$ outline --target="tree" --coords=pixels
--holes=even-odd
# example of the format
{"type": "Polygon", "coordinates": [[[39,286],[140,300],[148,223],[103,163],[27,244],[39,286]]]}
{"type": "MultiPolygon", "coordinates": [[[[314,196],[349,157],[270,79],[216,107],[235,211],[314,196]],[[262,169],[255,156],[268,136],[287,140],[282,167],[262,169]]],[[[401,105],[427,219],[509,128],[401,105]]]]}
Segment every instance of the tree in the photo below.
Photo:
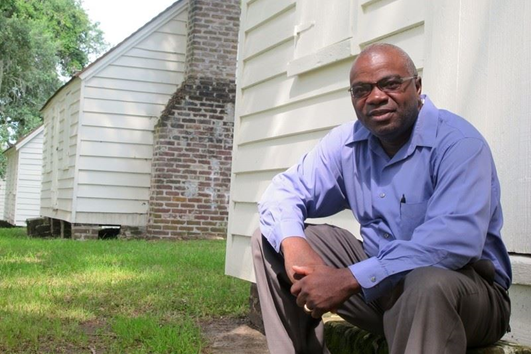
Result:
{"type": "MultiPolygon", "coordinates": [[[[1,0],[0,5],[0,145],[4,149],[12,142],[43,122],[39,111],[42,106],[62,84],[61,77],[69,77],[89,63],[89,55],[101,53],[107,47],[97,23],[91,23],[79,0],[1,0]]],[[[4,169],[0,160],[0,175],[3,175],[4,169]]]]}
{"type": "Polygon", "coordinates": [[[88,64],[90,54],[98,54],[107,48],[97,24],[90,21],[79,0],[2,0],[0,8],[0,121],[2,128],[0,138],[5,144],[7,136],[15,139],[37,126],[42,120],[38,112],[44,103],[61,85],[60,75],[68,77],[88,64]]]}

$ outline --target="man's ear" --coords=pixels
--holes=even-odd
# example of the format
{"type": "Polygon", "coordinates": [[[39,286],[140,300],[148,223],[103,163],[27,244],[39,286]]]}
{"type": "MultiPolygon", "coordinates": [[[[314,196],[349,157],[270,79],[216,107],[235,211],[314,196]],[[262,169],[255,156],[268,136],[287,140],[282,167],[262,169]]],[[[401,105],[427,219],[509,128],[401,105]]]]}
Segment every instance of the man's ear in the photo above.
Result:
{"type": "Polygon", "coordinates": [[[419,77],[415,80],[416,89],[418,96],[419,94],[419,97],[422,92],[422,79],[423,78],[419,77]]]}

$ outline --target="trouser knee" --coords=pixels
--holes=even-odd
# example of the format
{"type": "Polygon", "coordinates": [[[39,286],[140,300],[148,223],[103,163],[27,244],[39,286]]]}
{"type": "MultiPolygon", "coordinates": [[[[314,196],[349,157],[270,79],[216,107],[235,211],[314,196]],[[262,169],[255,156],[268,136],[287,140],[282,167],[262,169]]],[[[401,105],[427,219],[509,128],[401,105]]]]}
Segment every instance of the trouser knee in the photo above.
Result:
{"type": "Polygon", "coordinates": [[[456,277],[459,276],[457,272],[440,268],[430,267],[422,267],[412,271],[405,277],[403,293],[413,299],[424,298],[435,298],[446,297],[453,293],[456,283],[456,277]]]}

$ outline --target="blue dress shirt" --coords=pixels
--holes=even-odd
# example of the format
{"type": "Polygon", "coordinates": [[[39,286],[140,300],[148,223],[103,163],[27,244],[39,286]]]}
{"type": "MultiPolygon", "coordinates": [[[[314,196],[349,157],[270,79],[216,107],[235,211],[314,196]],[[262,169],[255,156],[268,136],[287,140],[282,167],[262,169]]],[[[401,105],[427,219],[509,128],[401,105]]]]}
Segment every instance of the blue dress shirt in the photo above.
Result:
{"type": "Polygon", "coordinates": [[[385,153],[378,140],[358,121],[344,124],[334,129],[296,165],[275,177],[259,203],[261,232],[278,253],[282,239],[293,236],[304,237],[304,219],[331,216],[344,209],[350,209],[359,223],[364,249],[369,258],[349,267],[361,286],[366,302],[378,298],[395,285],[408,271],[420,267],[431,266],[455,270],[480,259],[492,260],[496,272],[495,281],[506,289],[510,286],[512,274],[509,257],[500,234],[503,221],[500,203],[500,187],[492,156],[486,141],[470,123],[450,112],[437,109],[425,95],[423,104],[409,141],[391,158],[385,153]]]}

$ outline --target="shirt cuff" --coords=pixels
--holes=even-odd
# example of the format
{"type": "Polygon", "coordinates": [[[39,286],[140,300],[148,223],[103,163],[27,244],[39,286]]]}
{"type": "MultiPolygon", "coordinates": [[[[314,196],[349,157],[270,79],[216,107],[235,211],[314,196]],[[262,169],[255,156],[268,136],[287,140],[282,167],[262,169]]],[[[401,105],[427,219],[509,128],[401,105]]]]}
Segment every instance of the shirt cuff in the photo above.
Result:
{"type": "Polygon", "coordinates": [[[363,294],[367,303],[378,298],[388,287],[385,280],[389,275],[378,259],[375,256],[368,259],[354,264],[348,267],[362,288],[363,294]]]}

